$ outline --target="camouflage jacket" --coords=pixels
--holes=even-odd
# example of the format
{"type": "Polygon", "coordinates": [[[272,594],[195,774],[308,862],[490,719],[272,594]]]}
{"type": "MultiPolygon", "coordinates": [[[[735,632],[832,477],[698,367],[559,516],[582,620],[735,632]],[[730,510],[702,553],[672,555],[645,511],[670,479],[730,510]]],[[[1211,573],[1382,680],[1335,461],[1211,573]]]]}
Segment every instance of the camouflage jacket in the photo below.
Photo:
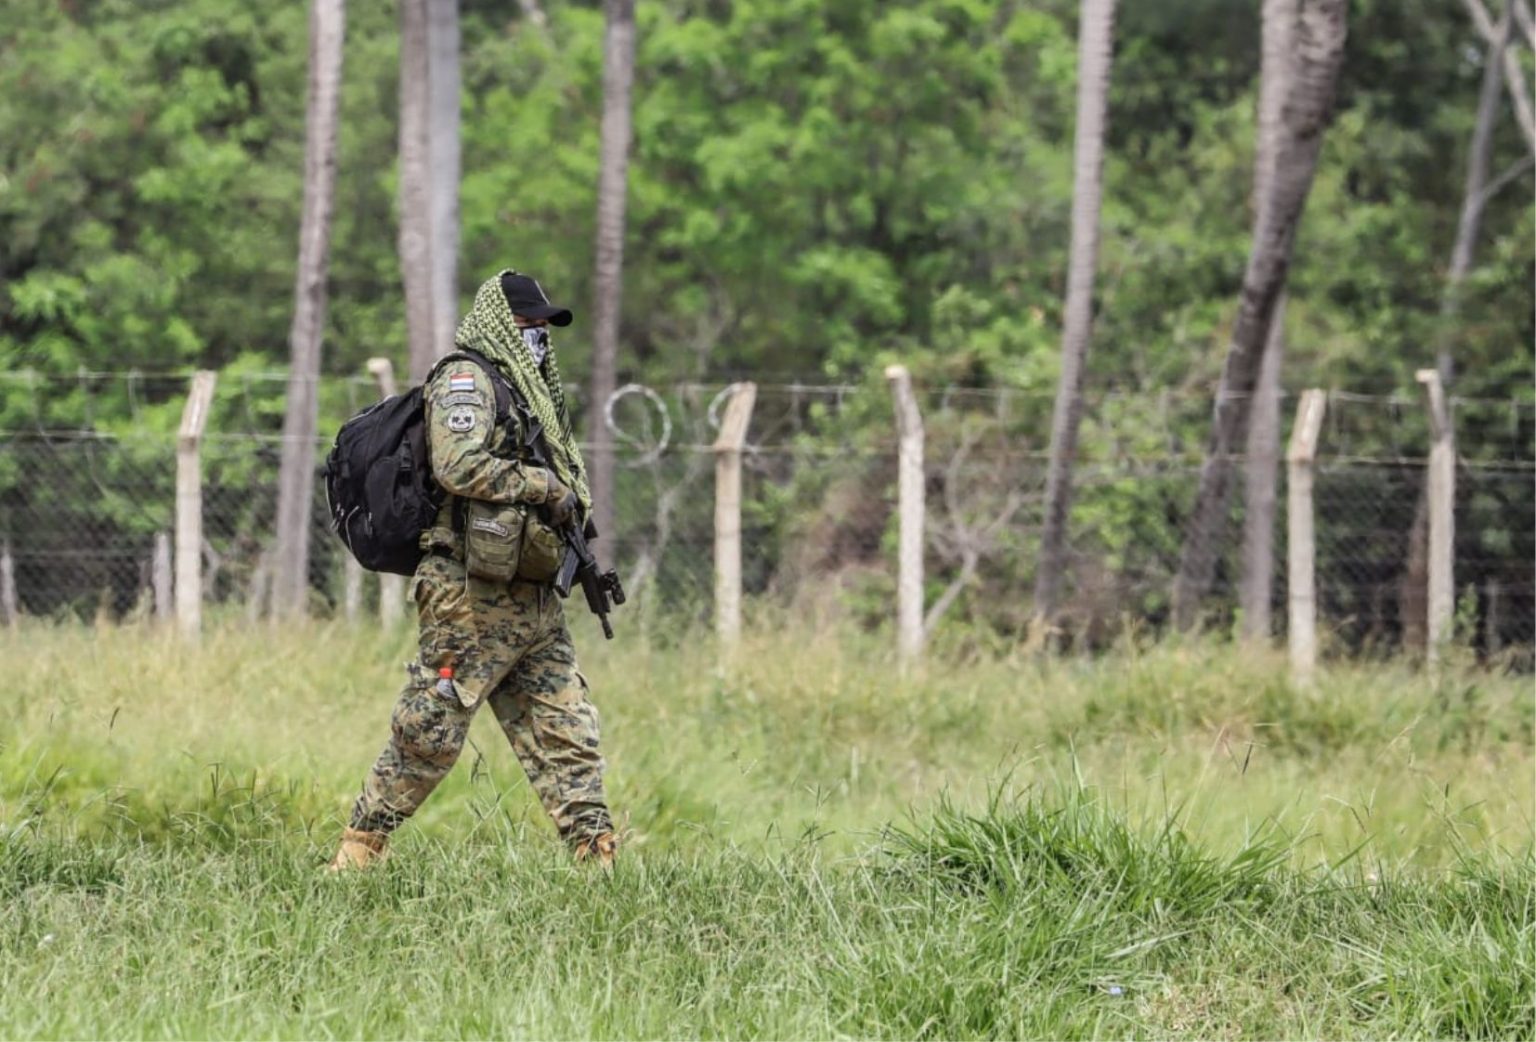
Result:
{"type": "Polygon", "coordinates": [[[429,460],[435,481],[449,494],[433,528],[423,536],[423,546],[457,550],[458,537],[453,533],[452,516],[456,497],[503,503],[541,503],[546,499],[548,474],[543,468],[523,460],[522,420],[514,408],[504,424],[497,421],[495,392],[490,376],[475,362],[463,360],[443,365],[423,389],[429,460]]]}

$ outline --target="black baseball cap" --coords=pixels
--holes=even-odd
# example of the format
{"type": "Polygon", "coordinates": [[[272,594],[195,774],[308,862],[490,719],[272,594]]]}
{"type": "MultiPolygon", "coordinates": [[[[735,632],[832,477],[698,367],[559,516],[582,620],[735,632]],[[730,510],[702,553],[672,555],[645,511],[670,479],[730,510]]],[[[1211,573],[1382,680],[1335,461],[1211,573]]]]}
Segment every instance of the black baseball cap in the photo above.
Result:
{"type": "Polygon", "coordinates": [[[544,319],[556,326],[568,326],[574,318],[570,309],[553,305],[537,281],[529,276],[507,271],[500,275],[500,285],[509,307],[514,314],[527,318],[544,319]]]}

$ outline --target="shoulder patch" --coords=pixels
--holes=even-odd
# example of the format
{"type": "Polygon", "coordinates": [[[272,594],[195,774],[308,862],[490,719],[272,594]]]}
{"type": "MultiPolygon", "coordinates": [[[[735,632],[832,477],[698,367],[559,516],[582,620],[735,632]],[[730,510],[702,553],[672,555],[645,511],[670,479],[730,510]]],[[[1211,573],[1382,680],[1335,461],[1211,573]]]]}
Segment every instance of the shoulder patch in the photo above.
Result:
{"type": "Polygon", "coordinates": [[[449,392],[475,391],[474,373],[470,372],[458,372],[450,375],[449,380],[449,392]]]}
{"type": "Polygon", "coordinates": [[[457,407],[447,417],[447,425],[450,430],[456,433],[466,433],[474,430],[477,422],[475,413],[472,409],[465,407],[457,407]]]}
{"type": "Polygon", "coordinates": [[[456,406],[467,406],[482,407],[486,404],[481,394],[474,391],[466,392],[460,391],[450,393],[443,399],[442,404],[449,407],[456,406]]]}

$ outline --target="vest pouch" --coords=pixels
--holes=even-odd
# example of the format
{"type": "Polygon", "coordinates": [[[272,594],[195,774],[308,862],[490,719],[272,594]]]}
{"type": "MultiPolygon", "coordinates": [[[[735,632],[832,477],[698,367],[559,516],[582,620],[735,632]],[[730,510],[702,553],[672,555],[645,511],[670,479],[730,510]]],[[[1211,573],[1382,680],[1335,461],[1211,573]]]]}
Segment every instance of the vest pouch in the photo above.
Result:
{"type": "Polygon", "coordinates": [[[517,575],[522,547],[525,512],[519,505],[493,503],[477,500],[468,500],[465,518],[465,564],[469,574],[480,579],[495,582],[509,582],[517,575]]]}
{"type": "Polygon", "coordinates": [[[560,535],[533,512],[529,511],[522,535],[521,558],[516,574],[518,578],[536,582],[549,582],[555,579],[565,552],[565,544],[560,535]]]}

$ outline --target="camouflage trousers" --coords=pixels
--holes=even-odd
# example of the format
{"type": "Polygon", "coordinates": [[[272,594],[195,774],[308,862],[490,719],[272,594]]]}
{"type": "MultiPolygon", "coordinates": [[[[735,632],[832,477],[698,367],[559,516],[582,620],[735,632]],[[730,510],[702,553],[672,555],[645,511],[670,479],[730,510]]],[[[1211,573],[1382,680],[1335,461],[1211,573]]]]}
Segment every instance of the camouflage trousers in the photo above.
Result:
{"type": "Polygon", "coordinates": [[[392,735],[367,776],[350,821],[354,829],[389,833],[416,811],[453,766],[465,744],[472,717],[481,704],[488,702],[539,798],[563,838],[572,844],[613,829],[603,788],[604,762],[599,752],[599,716],[579,669],[560,600],[549,586],[522,582],[502,584],[466,577],[463,565],[445,557],[427,556],[418,569],[413,587],[420,627],[420,660],[407,666],[408,678],[392,716],[392,735]],[[437,691],[439,667],[453,667],[453,695],[437,691]]]}

